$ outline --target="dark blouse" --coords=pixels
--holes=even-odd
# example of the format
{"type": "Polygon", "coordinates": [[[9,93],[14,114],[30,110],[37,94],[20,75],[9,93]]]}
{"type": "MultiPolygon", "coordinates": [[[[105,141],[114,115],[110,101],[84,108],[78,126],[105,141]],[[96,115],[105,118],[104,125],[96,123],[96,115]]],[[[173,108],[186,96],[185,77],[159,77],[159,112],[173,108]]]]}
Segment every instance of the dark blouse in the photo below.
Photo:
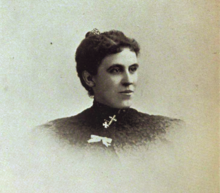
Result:
{"type": "Polygon", "coordinates": [[[91,108],[89,108],[75,116],[55,120],[34,129],[30,134],[30,139],[24,147],[28,150],[20,160],[26,160],[24,168],[27,168],[19,171],[19,180],[36,185],[36,191],[41,187],[46,187],[45,191],[56,192],[68,192],[71,190],[77,191],[79,189],[85,190],[85,186],[91,192],[155,192],[154,188],[153,184],[160,185],[161,189],[156,192],[160,192],[169,185],[173,188],[173,184],[181,183],[182,189],[182,174],[186,169],[180,169],[183,164],[179,161],[184,152],[178,147],[184,147],[181,143],[182,132],[179,129],[183,123],[179,120],[166,117],[146,114],[131,108],[125,109],[114,109],[104,105],[94,102],[91,108]],[[108,147],[102,141],[89,143],[91,135],[113,139],[108,147]],[[108,116],[114,117],[117,121],[113,121],[108,128],[103,127],[103,123],[112,119],[108,116]],[[20,177],[22,173],[29,178],[26,181],[20,177]],[[62,190],[63,187],[68,189],[62,190]]]}
{"type": "Polygon", "coordinates": [[[58,119],[50,122],[44,125],[44,128],[47,128],[55,132],[56,136],[63,140],[64,140],[73,145],[82,148],[89,148],[93,147],[102,148],[114,151],[116,149],[124,150],[127,148],[142,146],[148,146],[150,143],[158,141],[165,143],[170,143],[166,138],[166,133],[172,130],[176,129],[182,125],[182,121],[178,119],[174,119],[162,116],[151,115],[139,112],[136,110],[131,108],[123,109],[115,109],[104,105],[97,102],[94,102],[92,106],[75,116],[64,118],[58,119]],[[95,135],[101,137],[106,137],[112,139],[111,145],[107,147],[101,142],[103,141],[98,142],[88,143],[88,141],[91,137],[91,135],[95,135]],[[115,115],[114,119],[108,128],[104,127],[104,121],[110,121],[113,116],[115,115]]]}

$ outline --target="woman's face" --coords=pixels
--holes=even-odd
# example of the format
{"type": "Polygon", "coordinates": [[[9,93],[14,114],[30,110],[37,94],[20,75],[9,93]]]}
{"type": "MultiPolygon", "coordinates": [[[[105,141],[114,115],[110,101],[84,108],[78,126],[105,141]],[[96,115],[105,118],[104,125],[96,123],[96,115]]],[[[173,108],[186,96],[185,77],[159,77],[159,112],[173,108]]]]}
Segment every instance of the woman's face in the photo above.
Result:
{"type": "Polygon", "coordinates": [[[97,75],[93,76],[93,81],[95,82],[95,86],[93,87],[94,95],[95,100],[101,103],[114,108],[127,108],[131,106],[134,93],[138,77],[137,71],[138,67],[137,58],[135,52],[132,52],[129,48],[125,48],[119,53],[113,54],[105,57],[102,61],[98,69],[97,75]]]}

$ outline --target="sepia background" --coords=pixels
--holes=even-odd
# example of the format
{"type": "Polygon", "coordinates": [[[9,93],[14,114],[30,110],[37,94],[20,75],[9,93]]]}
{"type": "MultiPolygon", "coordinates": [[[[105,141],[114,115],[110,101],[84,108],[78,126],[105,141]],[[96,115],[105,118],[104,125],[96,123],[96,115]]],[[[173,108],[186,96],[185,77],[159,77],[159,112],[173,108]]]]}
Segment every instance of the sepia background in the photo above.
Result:
{"type": "MultiPolygon", "coordinates": [[[[1,131],[0,135],[1,139],[0,146],[3,157],[8,154],[13,154],[15,146],[19,147],[19,143],[25,133],[35,126],[57,118],[70,116],[74,115],[91,106],[92,100],[81,85],[76,73],[74,56],[76,48],[87,32],[95,28],[102,32],[114,29],[123,31],[127,36],[135,38],[141,45],[141,53],[139,59],[140,68],[139,73],[139,82],[133,106],[140,111],[152,114],[156,114],[184,119],[193,134],[191,142],[195,144],[196,150],[193,159],[197,160],[197,165],[192,167],[197,177],[192,185],[197,187],[198,192],[217,192],[218,178],[218,137],[219,119],[218,86],[219,38],[217,21],[219,17],[218,12],[219,4],[214,0],[200,0],[196,1],[180,0],[176,1],[166,0],[155,1],[151,0],[129,0],[125,1],[119,0],[96,0],[90,1],[78,0],[25,1],[1,0],[1,35],[0,76],[1,86],[0,94],[1,108],[1,131]]],[[[5,157],[2,162],[2,181],[4,189],[13,192],[11,183],[15,178],[12,173],[13,168],[5,157]]]]}

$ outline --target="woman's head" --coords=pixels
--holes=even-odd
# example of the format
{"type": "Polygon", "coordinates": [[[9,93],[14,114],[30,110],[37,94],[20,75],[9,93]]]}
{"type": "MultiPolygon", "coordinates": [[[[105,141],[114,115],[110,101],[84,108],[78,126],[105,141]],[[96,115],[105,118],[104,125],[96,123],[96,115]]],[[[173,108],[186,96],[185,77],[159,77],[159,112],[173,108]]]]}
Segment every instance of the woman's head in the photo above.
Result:
{"type": "Polygon", "coordinates": [[[139,54],[140,48],[136,40],[126,37],[123,32],[119,31],[113,30],[106,32],[100,33],[96,28],[92,31],[87,33],[84,40],[82,40],[82,41],[77,49],[75,57],[77,68],[78,75],[82,84],[88,92],[90,96],[94,96],[94,92],[93,85],[88,85],[84,77],[85,72],[92,76],[93,76],[97,75],[98,69],[102,62],[104,58],[105,58],[110,55],[122,52],[124,48],[128,48],[137,55],[139,54]]]}

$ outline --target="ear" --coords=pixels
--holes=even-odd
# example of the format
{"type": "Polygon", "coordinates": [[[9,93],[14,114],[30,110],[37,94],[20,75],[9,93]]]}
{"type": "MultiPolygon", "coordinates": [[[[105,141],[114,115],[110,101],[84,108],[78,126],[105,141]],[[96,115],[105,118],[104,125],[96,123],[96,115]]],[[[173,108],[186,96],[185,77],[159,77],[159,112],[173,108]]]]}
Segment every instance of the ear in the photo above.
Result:
{"type": "Polygon", "coordinates": [[[88,72],[87,71],[83,71],[82,74],[82,76],[86,84],[90,87],[94,87],[95,85],[95,83],[92,75],[88,72]]]}

